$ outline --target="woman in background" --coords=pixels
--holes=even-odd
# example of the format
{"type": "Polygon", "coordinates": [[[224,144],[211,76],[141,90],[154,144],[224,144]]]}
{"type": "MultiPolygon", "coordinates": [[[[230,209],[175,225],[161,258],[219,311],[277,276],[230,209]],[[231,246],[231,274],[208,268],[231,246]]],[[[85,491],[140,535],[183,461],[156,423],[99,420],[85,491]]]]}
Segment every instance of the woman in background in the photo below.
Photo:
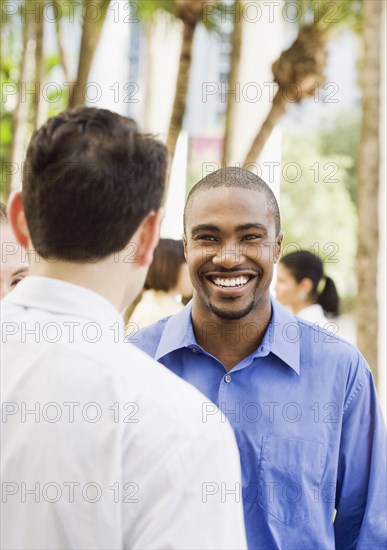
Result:
{"type": "Polygon", "coordinates": [[[278,266],[277,277],[275,289],[277,299],[281,304],[290,308],[293,313],[304,319],[322,326],[329,322],[326,316],[333,317],[337,316],[339,312],[339,298],[336,287],[332,279],[323,274],[323,265],[320,259],[313,254],[305,250],[301,250],[282,257],[278,266]]]}
{"type": "Polygon", "coordinates": [[[27,260],[12,230],[7,217],[6,205],[0,201],[0,244],[1,248],[0,261],[0,298],[5,297],[22,279],[28,275],[29,268],[27,260]]]}
{"type": "Polygon", "coordinates": [[[184,254],[184,246],[182,240],[161,239],[154,253],[154,258],[149,270],[146,280],[143,293],[139,302],[135,307],[132,314],[124,316],[126,325],[129,320],[130,325],[128,329],[132,331],[134,327],[140,329],[153,323],[164,317],[172,315],[184,308],[182,298],[190,298],[193,291],[184,254]]]}

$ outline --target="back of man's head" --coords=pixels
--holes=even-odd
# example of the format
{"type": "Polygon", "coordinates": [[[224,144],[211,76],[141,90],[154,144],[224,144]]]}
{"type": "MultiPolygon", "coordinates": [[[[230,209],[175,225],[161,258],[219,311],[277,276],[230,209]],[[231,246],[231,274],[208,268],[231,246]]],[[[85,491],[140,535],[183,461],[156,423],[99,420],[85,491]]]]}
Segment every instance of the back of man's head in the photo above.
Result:
{"type": "Polygon", "coordinates": [[[33,136],[28,147],[23,176],[23,201],[31,240],[37,253],[44,258],[80,262],[100,259],[124,249],[143,219],[152,211],[156,211],[160,207],[164,191],[166,164],[166,147],[151,136],[141,134],[133,120],[103,109],[81,107],[73,110],[66,111],[48,121],[33,136]]]}

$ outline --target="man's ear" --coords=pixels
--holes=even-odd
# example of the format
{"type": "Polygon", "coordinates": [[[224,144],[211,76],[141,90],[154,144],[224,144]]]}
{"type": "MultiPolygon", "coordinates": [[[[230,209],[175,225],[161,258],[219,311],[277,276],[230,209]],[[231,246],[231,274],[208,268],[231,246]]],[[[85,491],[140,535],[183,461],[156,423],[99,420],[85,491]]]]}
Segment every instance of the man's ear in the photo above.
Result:
{"type": "Polygon", "coordinates": [[[164,209],[160,207],[157,211],[153,211],[147,215],[141,223],[136,233],[136,241],[138,245],[137,256],[138,263],[140,267],[149,267],[153,260],[153,252],[159,241],[160,235],[160,228],[161,222],[164,216],[164,209]]]}
{"type": "Polygon", "coordinates": [[[187,246],[187,238],[185,233],[183,233],[182,238],[183,243],[184,247],[184,254],[186,262],[188,261],[187,246]]]}
{"type": "Polygon", "coordinates": [[[10,194],[7,206],[8,213],[8,217],[10,224],[19,244],[23,247],[27,249],[29,247],[29,243],[30,237],[23,204],[21,191],[15,191],[10,194]]]}
{"type": "Polygon", "coordinates": [[[274,263],[277,263],[279,259],[281,254],[282,248],[283,239],[284,235],[282,231],[280,231],[277,236],[276,238],[274,250],[274,263]]]}

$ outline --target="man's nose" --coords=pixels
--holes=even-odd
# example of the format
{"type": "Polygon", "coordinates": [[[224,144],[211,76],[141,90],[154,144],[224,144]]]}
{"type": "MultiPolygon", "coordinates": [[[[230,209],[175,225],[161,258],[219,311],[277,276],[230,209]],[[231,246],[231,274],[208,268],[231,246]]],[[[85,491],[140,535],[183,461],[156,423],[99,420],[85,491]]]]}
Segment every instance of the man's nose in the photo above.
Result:
{"type": "Polygon", "coordinates": [[[243,248],[238,242],[234,242],[230,241],[218,246],[215,255],[213,256],[212,261],[215,265],[230,269],[236,266],[241,264],[245,261],[245,257],[243,253],[243,248]]]}

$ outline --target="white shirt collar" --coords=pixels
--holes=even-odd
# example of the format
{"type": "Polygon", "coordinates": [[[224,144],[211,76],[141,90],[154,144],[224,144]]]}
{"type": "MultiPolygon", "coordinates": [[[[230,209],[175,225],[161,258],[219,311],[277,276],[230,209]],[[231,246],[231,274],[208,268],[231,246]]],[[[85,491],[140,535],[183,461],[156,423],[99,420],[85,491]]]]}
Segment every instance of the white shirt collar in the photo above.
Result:
{"type": "Polygon", "coordinates": [[[35,276],[30,275],[22,280],[4,299],[4,301],[25,307],[29,307],[62,314],[89,319],[102,323],[124,323],[118,311],[113,304],[101,295],[85,287],[77,285],[61,280],[47,277],[35,276]]]}
{"type": "Polygon", "coordinates": [[[324,314],[324,311],[320,304],[313,304],[306,307],[299,311],[296,315],[301,318],[313,323],[318,323],[324,326],[328,321],[324,314]]]}

